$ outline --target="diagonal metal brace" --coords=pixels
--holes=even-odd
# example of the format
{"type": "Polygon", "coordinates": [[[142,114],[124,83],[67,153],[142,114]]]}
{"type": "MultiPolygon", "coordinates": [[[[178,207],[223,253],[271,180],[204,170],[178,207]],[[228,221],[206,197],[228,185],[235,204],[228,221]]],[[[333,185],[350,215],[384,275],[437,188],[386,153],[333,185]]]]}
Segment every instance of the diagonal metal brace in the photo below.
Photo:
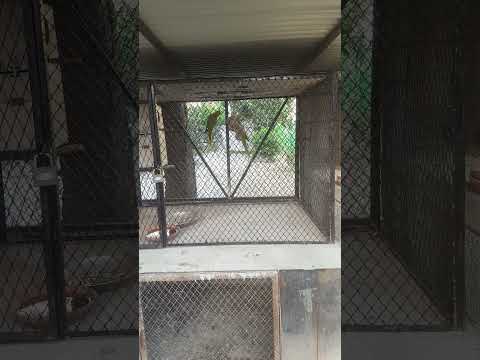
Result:
{"type": "Polygon", "coordinates": [[[240,186],[247,174],[251,166],[255,160],[263,146],[264,143],[277,123],[278,119],[282,112],[285,106],[289,100],[289,98],[286,98],[284,102],[282,104],[270,125],[266,133],[262,139],[253,156],[248,164],[246,169],[245,170],[231,195],[232,199],[234,197],[240,186]]]}
{"type": "Polygon", "coordinates": [[[181,123],[176,116],[172,116],[172,117],[177,125],[181,128],[186,137],[189,141],[192,146],[211,175],[216,183],[219,187],[226,198],[230,197],[224,188],[203,156],[201,152],[195,144],[193,140],[192,140],[185,127],[181,123]]]}

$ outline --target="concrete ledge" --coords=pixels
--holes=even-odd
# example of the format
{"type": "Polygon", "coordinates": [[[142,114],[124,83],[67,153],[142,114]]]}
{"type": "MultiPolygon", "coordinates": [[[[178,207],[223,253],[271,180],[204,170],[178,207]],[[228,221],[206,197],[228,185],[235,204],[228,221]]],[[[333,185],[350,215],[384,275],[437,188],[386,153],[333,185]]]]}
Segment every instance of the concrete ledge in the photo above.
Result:
{"type": "Polygon", "coordinates": [[[339,269],[341,265],[341,247],[334,244],[293,245],[238,245],[216,246],[174,247],[163,249],[141,250],[139,259],[140,265],[140,273],[165,273],[188,272],[221,272],[246,271],[308,270],[323,269],[339,269]]]}

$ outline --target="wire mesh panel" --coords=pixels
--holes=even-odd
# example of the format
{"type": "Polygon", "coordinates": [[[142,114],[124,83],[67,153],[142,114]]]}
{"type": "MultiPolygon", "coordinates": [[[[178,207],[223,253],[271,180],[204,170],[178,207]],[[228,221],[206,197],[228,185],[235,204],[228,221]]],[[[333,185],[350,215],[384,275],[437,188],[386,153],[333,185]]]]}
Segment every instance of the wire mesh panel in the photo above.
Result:
{"type": "Polygon", "coordinates": [[[126,63],[136,58],[136,20],[137,4],[124,1],[103,1],[86,4],[75,1],[67,2],[41,2],[40,15],[43,23],[42,34],[52,137],[52,156],[56,159],[59,184],[58,199],[62,258],[56,259],[65,279],[65,288],[59,290],[65,300],[60,311],[65,314],[65,322],[58,325],[71,335],[136,332],[138,320],[136,273],[138,268],[137,228],[138,224],[136,175],[138,143],[136,91],[132,82],[136,75],[135,67],[125,70],[126,63]]]}
{"type": "Polygon", "coordinates": [[[332,93],[335,89],[327,85],[332,81],[324,76],[308,77],[293,77],[255,79],[161,82],[155,83],[156,101],[155,110],[159,132],[158,140],[147,140],[144,164],[140,168],[142,179],[142,196],[144,204],[152,207],[142,209],[141,233],[158,243],[159,230],[155,189],[150,179],[153,165],[152,151],[148,151],[148,147],[158,141],[165,179],[166,223],[170,245],[196,244],[294,242],[328,242],[332,237],[333,207],[334,126],[336,107],[331,105],[337,98],[332,93]],[[309,200],[319,194],[332,195],[323,197],[313,207],[309,200]],[[298,171],[302,166],[312,171],[303,178],[298,171]],[[320,157],[317,162],[308,161],[315,150],[320,157]],[[309,100],[302,100],[309,95],[309,100]]]}
{"type": "Polygon", "coordinates": [[[465,254],[466,288],[466,313],[469,321],[475,326],[480,328],[480,233],[471,227],[467,227],[466,233],[465,254]]]}
{"type": "Polygon", "coordinates": [[[450,319],[439,308],[401,259],[382,238],[380,233],[374,228],[368,228],[342,229],[342,326],[344,330],[398,330],[449,329],[450,319]]]}
{"type": "Polygon", "coordinates": [[[463,260],[456,257],[455,250],[456,243],[463,232],[464,218],[460,219],[464,207],[465,155],[462,151],[459,106],[456,91],[456,69],[458,60],[456,46],[457,27],[460,20],[458,6],[455,2],[444,2],[433,7],[425,6],[414,10],[404,4],[396,6],[378,5],[378,38],[376,52],[378,58],[376,70],[378,85],[376,92],[376,104],[382,126],[382,203],[385,238],[397,252],[432,299],[447,316],[452,317],[454,309],[454,263],[460,264],[463,260]],[[405,19],[400,28],[392,24],[392,19],[405,19]]]}
{"type": "Polygon", "coordinates": [[[342,94],[341,99],[342,119],[342,219],[369,219],[371,215],[372,181],[372,133],[371,114],[372,92],[373,38],[374,0],[343,0],[342,5],[342,62],[341,66],[342,78],[342,94]]]}
{"type": "Polygon", "coordinates": [[[2,295],[0,299],[0,341],[6,341],[20,338],[45,336],[49,335],[49,323],[53,316],[54,303],[47,293],[46,244],[46,234],[44,225],[45,207],[42,212],[40,189],[35,185],[33,155],[43,139],[35,128],[34,113],[33,104],[34,92],[39,90],[34,80],[36,76],[31,52],[32,36],[31,27],[27,28],[29,11],[21,1],[2,1],[0,6],[0,93],[0,284],[2,295]],[[44,323],[43,331],[30,325],[44,323]]]}
{"type": "Polygon", "coordinates": [[[147,358],[151,360],[160,359],[190,359],[194,360],[221,359],[249,359],[253,360],[276,359],[275,354],[278,354],[278,315],[276,281],[271,275],[246,273],[244,274],[205,274],[201,276],[193,276],[189,279],[188,275],[177,276],[161,275],[145,275],[140,283],[140,294],[145,334],[147,358]]]}
{"type": "Polygon", "coordinates": [[[461,132],[455,108],[458,104],[456,79],[458,75],[456,45],[461,11],[455,2],[410,2],[352,0],[343,2],[342,13],[342,109],[343,113],[342,204],[342,298],[343,326],[348,329],[449,329],[454,325],[455,309],[461,314],[462,300],[461,289],[463,282],[456,267],[462,267],[461,246],[463,201],[464,159],[460,145],[461,132]]]}

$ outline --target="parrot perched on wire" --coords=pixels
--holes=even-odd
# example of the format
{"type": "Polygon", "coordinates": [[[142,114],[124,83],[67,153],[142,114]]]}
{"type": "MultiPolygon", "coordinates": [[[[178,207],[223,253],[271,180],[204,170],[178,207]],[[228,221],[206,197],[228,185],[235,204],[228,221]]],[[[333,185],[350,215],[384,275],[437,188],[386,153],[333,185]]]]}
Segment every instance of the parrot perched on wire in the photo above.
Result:
{"type": "Polygon", "coordinates": [[[215,111],[208,116],[207,121],[205,133],[208,133],[208,144],[211,145],[213,141],[213,131],[218,121],[218,117],[220,116],[221,112],[222,111],[215,111]]]}
{"type": "Polygon", "coordinates": [[[245,150],[248,151],[247,140],[248,142],[248,137],[245,129],[242,125],[240,121],[240,117],[237,115],[233,115],[228,118],[228,120],[229,130],[234,132],[236,136],[235,135],[236,139],[241,141],[243,145],[245,150]]]}

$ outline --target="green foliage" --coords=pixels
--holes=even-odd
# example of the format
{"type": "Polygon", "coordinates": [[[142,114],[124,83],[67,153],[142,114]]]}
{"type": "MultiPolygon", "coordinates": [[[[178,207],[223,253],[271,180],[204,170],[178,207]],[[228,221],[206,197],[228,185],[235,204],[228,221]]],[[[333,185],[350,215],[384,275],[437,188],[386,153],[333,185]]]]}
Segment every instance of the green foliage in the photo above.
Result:
{"type": "MultiPolygon", "coordinates": [[[[223,133],[225,130],[224,101],[216,101],[214,102],[188,103],[187,107],[188,119],[187,129],[190,135],[198,147],[205,152],[214,151],[218,150],[220,146],[223,146],[223,133]],[[216,111],[221,111],[216,127],[213,132],[213,144],[208,147],[208,137],[205,131],[207,123],[208,116],[216,111]]],[[[248,146],[250,151],[255,151],[263,138],[267,132],[270,125],[285,99],[283,98],[270,98],[266,99],[238,100],[229,102],[230,113],[239,115],[243,126],[249,135],[248,146]]],[[[295,136],[296,128],[294,112],[291,111],[294,104],[293,99],[289,99],[280,116],[275,127],[269,135],[260,151],[259,155],[269,159],[273,159],[280,154],[284,154],[290,157],[295,156],[295,136]]]]}
{"type": "Polygon", "coordinates": [[[293,157],[295,156],[296,144],[296,131],[295,124],[288,124],[287,126],[280,124],[280,128],[282,133],[282,151],[286,153],[288,157],[293,157]]]}
{"type": "MultiPolygon", "coordinates": [[[[281,148],[281,140],[278,135],[278,131],[274,128],[269,135],[265,140],[260,150],[259,155],[264,157],[268,159],[272,159],[280,152],[281,148]]],[[[263,138],[264,138],[268,131],[268,127],[264,127],[257,130],[253,133],[252,140],[253,145],[256,150],[259,147],[263,138]]]]}
{"type": "MultiPolygon", "coordinates": [[[[289,157],[293,158],[295,154],[295,124],[288,123],[289,127],[283,124],[278,124],[273,128],[260,149],[259,155],[271,160],[275,158],[278,155],[282,153],[289,157]]],[[[259,147],[262,140],[267,133],[268,129],[267,126],[253,132],[252,141],[255,150],[259,147]]]]}
{"type": "MultiPolygon", "coordinates": [[[[267,99],[255,99],[232,101],[230,103],[232,113],[239,114],[246,123],[246,125],[254,131],[257,131],[264,127],[268,128],[280,108],[285,100],[285,98],[269,98],[267,99]]],[[[293,102],[292,99],[289,99],[278,119],[277,123],[282,124],[292,123],[290,110],[293,102]]]]}

